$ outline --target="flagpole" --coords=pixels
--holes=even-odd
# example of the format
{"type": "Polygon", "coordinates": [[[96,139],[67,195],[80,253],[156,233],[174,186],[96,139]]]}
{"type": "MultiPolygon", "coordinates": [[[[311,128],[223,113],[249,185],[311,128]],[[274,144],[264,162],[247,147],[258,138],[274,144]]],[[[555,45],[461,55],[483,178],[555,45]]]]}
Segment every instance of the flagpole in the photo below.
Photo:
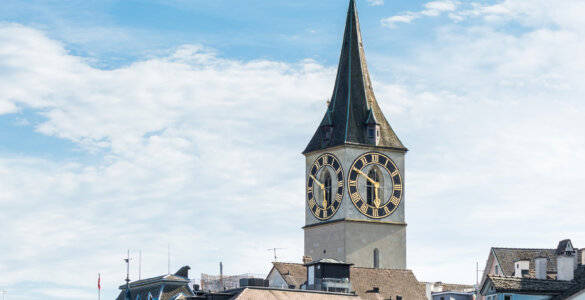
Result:
{"type": "Polygon", "coordinates": [[[101,275],[102,274],[98,273],[98,300],[101,300],[101,275]]]}

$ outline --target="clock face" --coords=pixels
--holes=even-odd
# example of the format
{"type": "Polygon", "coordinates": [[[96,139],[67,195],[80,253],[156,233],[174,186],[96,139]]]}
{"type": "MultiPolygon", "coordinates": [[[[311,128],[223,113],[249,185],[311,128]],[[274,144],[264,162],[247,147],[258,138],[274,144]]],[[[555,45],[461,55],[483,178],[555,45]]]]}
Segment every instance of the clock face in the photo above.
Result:
{"type": "Polygon", "coordinates": [[[309,169],[306,186],[307,202],[309,209],[316,218],[322,220],[326,220],[332,217],[337,211],[341,205],[344,189],[344,185],[343,170],[340,162],[333,154],[325,153],[317,158],[309,169]]]}
{"type": "Polygon", "coordinates": [[[348,189],[351,200],[356,208],[363,214],[371,218],[383,218],[388,216],[393,213],[401,202],[403,186],[400,172],[394,162],[387,156],[381,153],[375,152],[370,152],[362,155],[355,160],[350,169],[348,175],[348,189]]]}

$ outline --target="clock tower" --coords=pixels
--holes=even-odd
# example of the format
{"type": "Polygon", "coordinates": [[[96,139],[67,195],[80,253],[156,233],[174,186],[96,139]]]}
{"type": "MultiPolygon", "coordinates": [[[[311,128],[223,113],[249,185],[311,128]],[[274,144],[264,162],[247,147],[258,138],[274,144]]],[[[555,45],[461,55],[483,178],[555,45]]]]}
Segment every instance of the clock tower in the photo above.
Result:
{"type": "Polygon", "coordinates": [[[406,244],[404,160],[407,151],[391,127],[381,110],[375,98],[366,63],[355,0],[350,0],[336,80],[332,96],[322,121],[303,153],[306,158],[306,224],[303,228],[305,235],[305,255],[314,259],[333,258],[362,267],[387,268],[406,268],[406,244]]]}

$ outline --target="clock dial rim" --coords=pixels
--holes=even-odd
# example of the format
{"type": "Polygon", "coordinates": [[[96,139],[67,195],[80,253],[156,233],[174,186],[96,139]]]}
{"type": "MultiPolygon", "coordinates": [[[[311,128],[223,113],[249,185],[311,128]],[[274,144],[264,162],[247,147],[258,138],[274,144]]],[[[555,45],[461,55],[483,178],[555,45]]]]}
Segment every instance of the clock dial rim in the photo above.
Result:
{"type": "MultiPolygon", "coordinates": [[[[345,190],[345,174],[340,160],[333,153],[323,153],[316,158],[311,165],[308,171],[305,188],[306,190],[306,203],[307,207],[313,216],[319,220],[323,221],[331,219],[341,207],[345,190]],[[324,209],[322,207],[320,200],[315,199],[315,195],[314,191],[310,192],[309,189],[312,185],[313,189],[319,185],[316,185],[310,175],[317,176],[320,170],[329,166],[333,171],[331,177],[332,178],[331,187],[336,189],[331,198],[331,204],[324,209]],[[313,174],[312,172],[317,162],[322,161],[323,157],[331,157],[332,159],[331,164],[320,164],[320,165],[313,174]],[[311,200],[316,200],[316,206],[311,206],[311,200]],[[338,169],[335,169],[333,165],[335,162],[339,165],[338,169]],[[321,211],[327,212],[326,216],[322,215],[321,211]],[[309,197],[310,193],[312,197],[309,197]],[[315,209],[312,207],[318,207],[315,209]]],[[[328,158],[326,162],[330,162],[328,158]]]]}
{"type": "Polygon", "coordinates": [[[356,209],[362,214],[370,218],[377,219],[381,219],[392,215],[398,208],[402,202],[403,194],[403,188],[404,184],[400,170],[394,161],[387,155],[383,153],[375,151],[364,153],[356,158],[349,169],[346,182],[347,182],[347,191],[350,199],[356,209]],[[354,167],[360,171],[370,165],[375,165],[387,172],[392,184],[390,195],[385,199],[384,204],[379,206],[379,208],[368,204],[366,200],[361,195],[357,181],[361,175],[356,171],[354,171],[354,167]],[[377,155],[384,158],[389,163],[382,164],[368,159],[366,165],[360,160],[363,158],[372,155],[377,155]],[[350,183],[354,174],[356,175],[356,181],[355,192],[352,192],[353,188],[350,183]],[[392,165],[395,171],[397,171],[396,175],[392,176],[393,172],[385,165],[392,165]],[[365,212],[361,209],[362,205],[358,206],[359,202],[367,206],[365,212]],[[385,210],[389,205],[394,206],[392,209],[385,210]],[[395,198],[399,199],[394,204],[391,200],[395,198]],[[361,168],[356,167],[357,163],[361,164],[361,168]],[[399,192],[399,197],[394,196],[399,192]],[[395,189],[398,184],[399,189],[395,189]],[[352,196],[356,194],[360,197],[352,196]],[[382,214],[379,212],[385,212],[382,214]],[[397,176],[398,180],[395,179],[397,176]]]}

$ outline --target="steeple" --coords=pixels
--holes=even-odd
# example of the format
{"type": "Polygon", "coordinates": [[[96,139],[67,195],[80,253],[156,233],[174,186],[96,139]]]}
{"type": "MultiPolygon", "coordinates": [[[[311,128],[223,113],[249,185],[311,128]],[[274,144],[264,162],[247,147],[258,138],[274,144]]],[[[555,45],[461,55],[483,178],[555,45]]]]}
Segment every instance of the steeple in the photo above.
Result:
{"type": "Polygon", "coordinates": [[[407,150],[396,135],[381,111],[373,92],[364,52],[358,16],[354,0],[350,0],[336,81],[332,97],[324,117],[317,130],[303,153],[310,152],[344,144],[355,144],[397,149],[403,151],[407,150]],[[368,125],[378,125],[379,138],[373,140],[368,137],[368,125]]]}

